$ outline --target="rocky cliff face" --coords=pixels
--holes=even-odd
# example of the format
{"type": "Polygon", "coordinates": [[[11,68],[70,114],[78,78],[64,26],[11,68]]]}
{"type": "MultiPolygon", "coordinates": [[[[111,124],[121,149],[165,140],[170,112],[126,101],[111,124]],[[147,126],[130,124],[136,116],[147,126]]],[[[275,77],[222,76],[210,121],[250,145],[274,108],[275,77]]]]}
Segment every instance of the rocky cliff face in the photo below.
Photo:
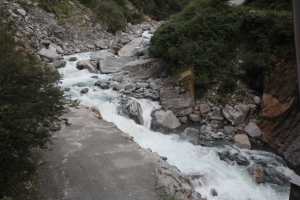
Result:
{"type": "Polygon", "coordinates": [[[299,147],[300,139],[300,107],[298,98],[297,77],[297,69],[293,57],[291,56],[278,62],[273,72],[266,77],[265,82],[265,87],[262,99],[259,123],[258,124],[264,133],[263,141],[268,143],[272,147],[278,150],[279,153],[282,154],[289,166],[296,171],[296,173],[300,174],[300,145],[299,147]]]}

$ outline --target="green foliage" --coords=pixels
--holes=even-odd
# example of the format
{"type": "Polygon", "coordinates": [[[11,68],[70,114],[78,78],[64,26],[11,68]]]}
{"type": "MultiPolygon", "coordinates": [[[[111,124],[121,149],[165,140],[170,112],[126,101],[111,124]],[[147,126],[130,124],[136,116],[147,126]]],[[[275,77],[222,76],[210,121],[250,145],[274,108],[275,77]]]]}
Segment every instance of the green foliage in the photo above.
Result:
{"type": "Polygon", "coordinates": [[[238,6],[230,6],[225,0],[194,0],[181,12],[173,17],[170,21],[162,25],[155,33],[151,40],[150,53],[154,56],[163,58],[167,63],[168,70],[173,73],[192,67],[194,67],[196,75],[195,82],[196,94],[200,95],[210,87],[213,79],[217,79],[222,83],[219,90],[220,94],[225,94],[234,91],[237,77],[237,66],[235,63],[237,53],[243,54],[243,63],[242,67],[249,72],[250,77],[249,80],[259,89],[262,85],[262,80],[266,72],[274,67],[275,63],[281,54],[288,49],[293,49],[293,33],[292,16],[290,12],[249,12],[250,8],[238,6]]]}
{"type": "Polygon", "coordinates": [[[13,200],[9,197],[5,196],[0,200],[13,200]]]}
{"type": "Polygon", "coordinates": [[[244,3],[244,5],[250,6],[257,9],[270,9],[283,10],[287,10],[292,11],[292,1],[290,0],[246,0],[244,3]]]}
{"type": "Polygon", "coordinates": [[[12,27],[3,21],[5,15],[1,8],[0,11],[0,72],[0,142],[0,199],[4,195],[9,195],[14,196],[17,189],[19,189],[15,181],[21,181],[34,171],[35,166],[31,158],[31,150],[37,147],[42,148],[46,148],[50,140],[51,133],[60,130],[62,123],[68,124],[66,119],[60,118],[66,111],[66,99],[58,84],[61,78],[58,72],[51,70],[50,68],[41,66],[39,62],[34,55],[22,50],[20,43],[14,41],[12,27]]]}
{"type": "Polygon", "coordinates": [[[124,0],[80,0],[80,2],[86,5],[94,11],[100,20],[104,21],[107,25],[109,31],[114,32],[119,30],[125,27],[126,23],[125,22],[131,20],[133,15],[130,12],[126,5],[124,0]]]}
{"type": "Polygon", "coordinates": [[[69,6],[70,6],[67,0],[38,0],[38,5],[46,11],[49,12],[53,12],[55,14],[60,14],[69,15],[71,12],[69,6]]]}
{"type": "Polygon", "coordinates": [[[198,95],[206,90],[211,84],[214,78],[222,80],[226,86],[223,90],[231,90],[234,84],[236,75],[232,61],[235,56],[235,50],[241,38],[239,34],[245,12],[243,9],[237,9],[221,1],[215,0],[211,1],[203,0],[195,0],[188,5],[181,13],[173,17],[170,21],[161,26],[155,33],[151,40],[150,54],[160,57],[167,61],[169,71],[173,73],[192,66],[195,70],[196,75],[195,80],[195,84],[198,95]]]}
{"type": "Polygon", "coordinates": [[[155,19],[159,20],[168,18],[170,15],[178,12],[181,11],[184,6],[188,4],[191,0],[131,0],[132,3],[141,11],[145,14],[150,16],[154,18],[155,19]]]}

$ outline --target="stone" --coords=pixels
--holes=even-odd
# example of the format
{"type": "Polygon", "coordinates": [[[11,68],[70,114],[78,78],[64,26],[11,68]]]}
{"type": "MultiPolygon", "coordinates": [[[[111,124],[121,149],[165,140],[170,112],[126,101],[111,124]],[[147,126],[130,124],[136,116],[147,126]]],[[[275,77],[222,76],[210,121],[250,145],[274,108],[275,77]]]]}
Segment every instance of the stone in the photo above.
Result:
{"type": "Polygon", "coordinates": [[[264,183],[265,181],[265,176],[263,171],[260,167],[256,166],[253,172],[252,177],[252,178],[255,183],[264,183]]]}
{"type": "Polygon", "coordinates": [[[156,58],[152,58],[150,59],[134,61],[127,63],[122,70],[123,71],[131,77],[142,79],[154,78],[159,77],[159,76],[162,72],[164,69],[163,64],[161,60],[156,58]]]}
{"type": "Polygon", "coordinates": [[[94,44],[95,46],[101,49],[107,49],[107,47],[104,42],[99,40],[100,41],[95,41],[94,44]]]}
{"type": "Polygon", "coordinates": [[[44,48],[42,48],[41,51],[40,49],[38,53],[42,58],[46,58],[50,61],[52,61],[58,58],[61,58],[58,53],[57,53],[55,48],[50,45],[48,49],[44,48]]]}
{"type": "Polygon", "coordinates": [[[260,129],[255,123],[251,122],[244,128],[244,130],[247,134],[253,138],[257,138],[257,139],[261,137],[263,134],[263,133],[260,129]]]}
{"type": "Polygon", "coordinates": [[[182,116],[184,117],[179,117],[180,122],[182,123],[186,123],[188,121],[188,117],[186,116],[182,116]]]}
{"type": "Polygon", "coordinates": [[[240,103],[236,105],[235,106],[234,108],[231,106],[227,104],[226,104],[225,108],[222,109],[222,113],[225,118],[229,121],[230,121],[232,125],[238,125],[244,122],[248,115],[250,109],[248,105],[245,105],[240,103]]]}
{"type": "Polygon", "coordinates": [[[71,57],[71,59],[70,57],[68,61],[73,62],[73,61],[77,61],[78,60],[77,57],[71,57]]]}
{"type": "Polygon", "coordinates": [[[85,60],[81,60],[83,61],[78,61],[76,64],[76,68],[79,70],[87,69],[90,73],[97,73],[97,70],[93,67],[94,66],[90,64],[89,61],[85,60]]]}
{"type": "Polygon", "coordinates": [[[121,71],[125,64],[134,60],[136,58],[132,57],[110,57],[99,61],[99,69],[102,74],[116,73],[121,71]]]}
{"type": "Polygon", "coordinates": [[[119,98],[118,101],[119,105],[117,107],[117,113],[122,116],[124,116],[130,119],[134,120],[135,123],[142,125],[144,124],[143,117],[143,113],[142,109],[140,105],[137,101],[126,97],[127,98],[119,98]]]}
{"type": "Polygon", "coordinates": [[[17,12],[23,16],[26,16],[26,11],[22,9],[17,9],[17,12]]]}
{"type": "Polygon", "coordinates": [[[98,119],[103,119],[103,118],[98,108],[94,106],[93,106],[89,108],[91,109],[90,110],[94,113],[94,116],[98,119]]]}
{"type": "Polygon", "coordinates": [[[118,55],[122,57],[127,56],[136,56],[137,52],[138,54],[138,49],[143,43],[143,38],[139,37],[141,38],[136,38],[132,41],[126,44],[123,48],[119,50],[118,55]]]}
{"type": "Polygon", "coordinates": [[[217,189],[212,188],[210,191],[210,194],[213,196],[218,196],[218,194],[216,190],[217,189]]]}
{"type": "Polygon", "coordinates": [[[189,114],[188,117],[190,120],[196,122],[201,121],[201,116],[197,115],[192,113],[193,114],[189,114]]]}
{"type": "Polygon", "coordinates": [[[229,134],[234,133],[232,132],[236,132],[236,128],[231,126],[224,126],[224,130],[229,134]]]}
{"type": "Polygon", "coordinates": [[[59,46],[55,44],[54,45],[53,43],[49,45],[56,49],[56,52],[59,54],[64,54],[65,53],[63,49],[59,46]]]}
{"type": "Polygon", "coordinates": [[[186,128],[183,132],[183,134],[188,135],[199,135],[200,134],[200,130],[195,128],[187,127],[189,128],[186,128]]]}
{"type": "Polygon", "coordinates": [[[67,62],[62,60],[54,60],[53,62],[53,66],[58,69],[58,68],[62,68],[66,66],[67,62]]]}
{"type": "Polygon", "coordinates": [[[82,91],[79,93],[84,94],[88,93],[89,89],[90,88],[86,88],[82,90],[80,90],[82,91]]]}
{"type": "Polygon", "coordinates": [[[152,117],[151,124],[151,129],[154,131],[163,132],[161,133],[166,133],[174,129],[178,128],[181,124],[179,120],[177,118],[172,111],[168,110],[157,109],[157,110],[152,111],[151,116],[152,117]]]}
{"type": "Polygon", "coordinates": [[[160,89],[160,98],[162,107],[166,109],[170,110],[177,116],[185,116],[190,114],[193,112],[193,108],[195,103],[194,94],[194,86],[193,88],[194,81],[193,76],[194,78],[194,73],[192,69],[185,71],[169,77],[164,80],[160,89]],[[186,88],[186,91],[183,93],[179,92],[181,88],[186,88]],[[176,83],[179,83],[179,86],[176,86],[176,83]]]}
{"type": "Polygon", "coordinates": [[[199,107],[201,114],[203,114],[208,113],[211,109],[211,107],[207,104],[200,104],[199,107]]]}
{"type": "Polygon", "coordinates": [[[100,86],[101,89],[109,89],[109,85],[105,83],[101,83],[100,86]]]}
{"type": "Polygon", "coordinates": [[[137,81],[136,86],[137,89],[144,88],[149,88],[149,85],[151,84],[144,82],[138,82],[137,81]]]}
{"type": "Polygon", "coordinates": [[[260,105],[261,101],[261,98],[257,96],[255,96],[254,99],[254,101],[256,105],[260,105]]]}
{"type": "Polygon", "coordinates": [[[94,52],[90,55],[91,59],[91,60],[95,61],[99,61],[105,59],[109,57],[113,57],[114,55],[113,53],[109,52],[94,52]]]}
{"type": "Polygon", "coordinates": [[[235,140],[235,145],[240,148],[251,149],[251,146],[248,136],[244,134],[237,134],[237,136],[236,134],[234,138],[235,140]]]}

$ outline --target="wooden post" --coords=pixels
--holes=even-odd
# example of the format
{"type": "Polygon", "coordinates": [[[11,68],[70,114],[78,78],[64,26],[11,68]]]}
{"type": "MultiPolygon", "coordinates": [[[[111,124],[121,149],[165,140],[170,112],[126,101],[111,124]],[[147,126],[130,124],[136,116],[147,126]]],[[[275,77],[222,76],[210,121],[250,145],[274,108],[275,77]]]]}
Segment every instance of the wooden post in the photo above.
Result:
{"type": "Polygon", "coordinates": [[[297,66],[298,78],[298,86],[299,92],[298,90],[299,96],[299,102],[300,100],[300,80],[299,82],[300,76],[300,1],[298,0],[292,0],[293,6],[293,10],[294,28],[295,41],[296,55],[297,66]]]}

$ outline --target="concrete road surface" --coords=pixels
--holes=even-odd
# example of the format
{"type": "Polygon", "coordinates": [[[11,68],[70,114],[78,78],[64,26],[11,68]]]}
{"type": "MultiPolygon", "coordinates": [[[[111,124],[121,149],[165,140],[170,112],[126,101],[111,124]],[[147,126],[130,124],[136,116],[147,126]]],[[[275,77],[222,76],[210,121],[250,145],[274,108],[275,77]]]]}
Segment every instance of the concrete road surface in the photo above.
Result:
{"type": "Polygon", "coordinates": [[[53,150],[45,152],[44,162],[39,173],[39,200],[59,200],[63,199],[74,200],[156,200],[161,199],[160,195],[161,191],[157,186],[157,177],[155,174],[155,162],[150,151],[141,148],[134,142],[126,138],[128,135],[120,131],[115,125],[104,120],[95,119],[86,109],[73,109],[67,116],[72,124],[70,127],[65,127],[53,136],[54,140],[53,150]]]}

